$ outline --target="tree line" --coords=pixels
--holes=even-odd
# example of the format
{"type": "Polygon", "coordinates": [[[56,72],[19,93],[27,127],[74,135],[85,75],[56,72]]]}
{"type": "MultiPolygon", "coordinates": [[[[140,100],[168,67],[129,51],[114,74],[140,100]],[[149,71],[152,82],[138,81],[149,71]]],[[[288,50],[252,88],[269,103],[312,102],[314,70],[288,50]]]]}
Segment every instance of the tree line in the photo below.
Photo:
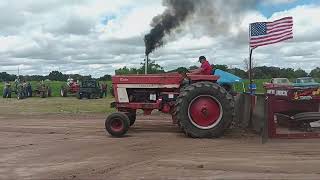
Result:
{"type": "MultiPolygon", "coordinates": [[[[21,75],[20,74],[19,79],[27,81],[40,81],[50,79],[48,80],[55,81],[67,81],[67,80],[69,77],[74,79],[82,81],[86,79],[92,79],[91,75],[86,76],[78,74],[64,74],[61,72],[57,71],[53,71],[46,75],[45,76],[39,75],[21,75]]],[[[13,74],[9,74],[5,72],[0,72],[0,81],[13,81],[18,78],[18,76],[13,74]]],[[[105,74],[107,75],[102,76],[98,78],[93,78],[101,81],[107,81],[111,80],[111,75],[105,74]]]]}
{"type": "MultiPolygon", "coordinates": [[[[284,68],[264,66],[253,67],[252,71],[254,79],[268,79],[282,77],[291,79],[300,77],[311,76],[315,78],[320,78],[320,67],[315,68],[309,73],[302,69],[295,70],[291,68],[284,68]]],[[[78,74],[64,74],[58,71],[51,71],[48,75],[44,76],[40,75],[26,75],[18,77],[23,80],[30,81],[39,81],[48,79],[54,81],[66,81],[70,77],[77,80],[81,81],[85,79],[92,78],[91,76],[85,76],[78,74]]],[[[148,73],[152,74],[159,73],[171,72],[186,73],[194,69],[199,68],[196,66],[191,66],[187,68],[185,67],[179,67],[173,70],[167,71],[162,67],[154,61],[150,61],[148,65],[148,73]]],[[[248,79],[248,72],[242,69],[238,68],[230,68],[226,65],[221,64],[217,64],[213,66],[216,69],[220,69],[227,72],[231,73],[244,79],[248,79]]],[[[115,75],[136,74],[144,74],[145,68],[144,63],[141,63],[139,68],[131,68],[125,67],[115,70],[115,75]]],[[[9,74],[5,72],[0,72],[0,81],[14,81],[17,77],[17,75],[9,74]]],[[[111,80],[111,75],[107,74],[96,79],[102,81],[107,81],[111,80]]]]}
{"type": "MultiPolygon", "coordinates": [[[[281,78],[279,77],[287,78],[291,79],[301,77],[311,76],[315,78],[320,78],[320,68],[318,67],[314,69],[309,73],[302,69],[298,69],[296,70],[292,68],[283,68],[268,66],[257,66],[252,69],[252,73],[254,78],[257,79],[262,79],[281,78]]],[[[164,68],[157,64],[153,61],[151,61],[151,62],[148,66],[148,73],[153,74],[158,73],[171,72],[186,73],[190,71],[191,70],[196,69],[199,67],[197,66],[191,66],[187,68],[185,67],[179,67],[175,69],[168,71],[164,71],[164,68]]],[[[239,68],[230,68],[226,65],[221,64],[212,65],[214,69],[218,69],[231,73],[244,79],[248,79],[248,70],[244,70],[239,68]]],[[[115,70],[115,74],[119,75],[132,74],[143,74],[144,72],[144,64],[140,64],[142,65],[138,68],[129,68],[125,66],[125,67],[115,70]]]]}

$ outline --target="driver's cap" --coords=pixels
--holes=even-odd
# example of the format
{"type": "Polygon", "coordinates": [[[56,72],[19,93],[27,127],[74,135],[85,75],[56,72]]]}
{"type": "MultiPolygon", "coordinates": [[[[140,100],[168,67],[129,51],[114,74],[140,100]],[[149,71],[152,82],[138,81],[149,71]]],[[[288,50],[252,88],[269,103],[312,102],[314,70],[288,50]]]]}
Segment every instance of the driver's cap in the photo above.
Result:
{"type": "Polygon", "coordinates": [[[206,60],[205,56],[200,56],[199,58],[199,62],[202,60],[206,60]]]}

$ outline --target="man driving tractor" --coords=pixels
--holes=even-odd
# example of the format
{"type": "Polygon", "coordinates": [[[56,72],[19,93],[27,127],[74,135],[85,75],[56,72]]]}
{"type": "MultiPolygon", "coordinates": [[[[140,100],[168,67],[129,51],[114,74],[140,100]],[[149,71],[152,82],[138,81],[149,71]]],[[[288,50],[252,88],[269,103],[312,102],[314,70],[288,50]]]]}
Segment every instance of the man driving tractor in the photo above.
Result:
{"type": "Polygon", "coordinates": [[[192,69],[191,74],[208,75],[211,75],[212,73],[212,67],[208,61],[206,60],[205,56],[200,56],[199,59],[199,61],[201,64],[200,68],[196,69],[197,70],[193,70],[192,69]]]}

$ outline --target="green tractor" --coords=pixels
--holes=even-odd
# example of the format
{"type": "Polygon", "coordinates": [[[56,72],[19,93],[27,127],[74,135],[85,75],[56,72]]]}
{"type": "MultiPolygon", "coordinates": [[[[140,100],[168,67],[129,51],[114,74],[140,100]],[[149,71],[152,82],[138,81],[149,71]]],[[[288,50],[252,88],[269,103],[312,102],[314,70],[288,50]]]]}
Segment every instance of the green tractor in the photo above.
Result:
{"type": "Polygon", "coordinates": [[[41,97],[42,98],[51,97],[52,95],[52,91],[50,86],[49,85],[48,81],[43,81],[39,82],[39,83],[34,91],[34,94],[41,97]]]}
{"type": "Polygon", "coordinates": [[[18,79],[16,79],[14,83],[14,86],[12,88],[12,92],[15,93],[18,100],[23,99],[29,97],[33,96],[32,95],[32,88],[30,83],[28,81],[28,83],[24,81],[22,82],[18,79]]]}
{"type": "Polygon", "coordinates": [[[93,99],[102,98],[102,93],[99,82],[93,79],[89,79],[91,80],[85,80],[81,82],[79,91],[78,92],[76,96],[79,99],[85,98],[89,99],[93,99]]]}

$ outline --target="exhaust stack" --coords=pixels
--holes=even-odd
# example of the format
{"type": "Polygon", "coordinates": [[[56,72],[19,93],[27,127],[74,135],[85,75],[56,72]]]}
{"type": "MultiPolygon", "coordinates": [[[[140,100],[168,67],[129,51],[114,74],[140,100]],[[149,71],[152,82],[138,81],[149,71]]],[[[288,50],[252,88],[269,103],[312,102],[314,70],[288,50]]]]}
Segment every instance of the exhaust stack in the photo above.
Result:
{"type": "Polygon", "coordinates": [[[149,55],[146,55],[145,60],[145,74],[148,74],[147,69],[148,71],[148,67],[149,55]]]}

